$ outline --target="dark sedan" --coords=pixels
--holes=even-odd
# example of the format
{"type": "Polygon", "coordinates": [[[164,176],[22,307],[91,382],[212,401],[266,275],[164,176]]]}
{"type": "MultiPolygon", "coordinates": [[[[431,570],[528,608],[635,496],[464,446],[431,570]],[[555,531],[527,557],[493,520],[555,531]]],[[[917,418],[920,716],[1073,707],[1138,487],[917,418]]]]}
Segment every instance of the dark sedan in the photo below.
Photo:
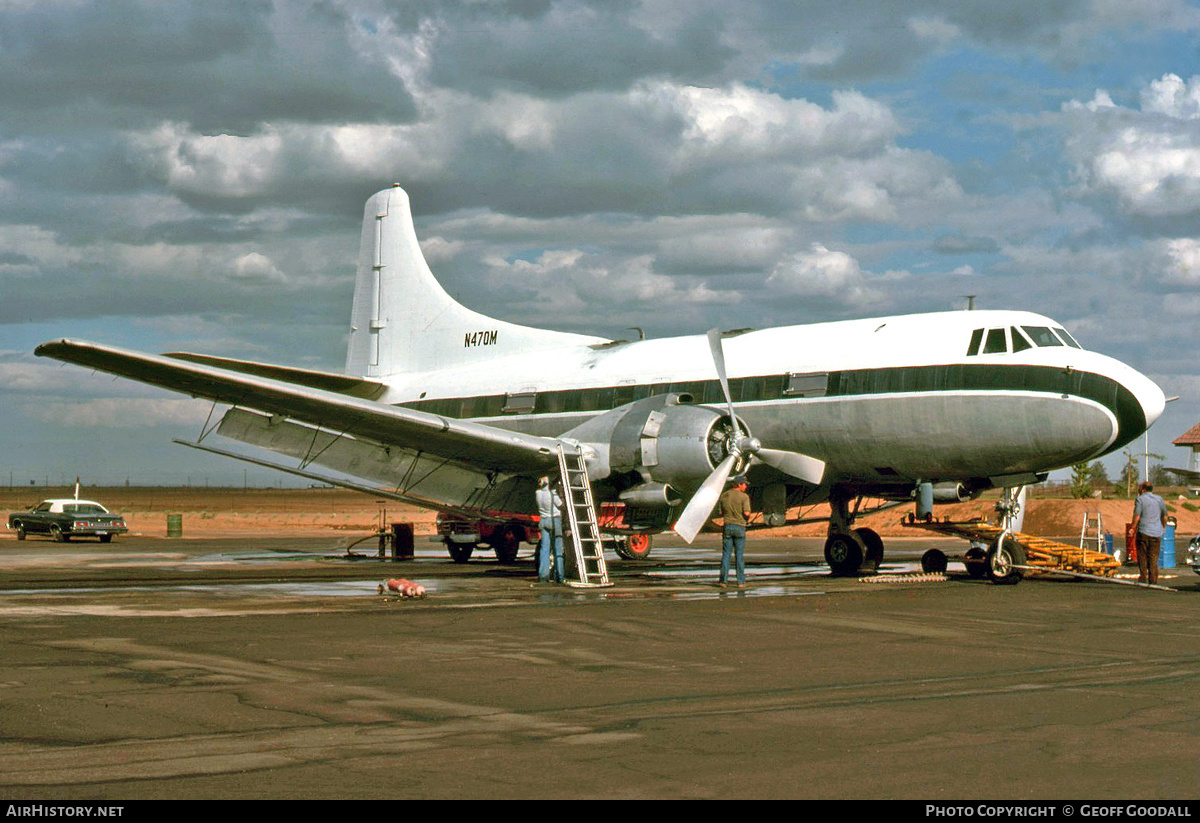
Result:
{"type": "Polygon", "coordinates": [[[11,513],[8,518],[8,529],[15,531],[18,540],[24,540],[27,534],[47,534],[56,541],[63,542],[73,537],[96,537],[103,543],[109,543],[114,536],[129,531],[122,516],[110,513],[104,506],[92,501],[73,499],[48,499],[27,511],[11,513]]]}

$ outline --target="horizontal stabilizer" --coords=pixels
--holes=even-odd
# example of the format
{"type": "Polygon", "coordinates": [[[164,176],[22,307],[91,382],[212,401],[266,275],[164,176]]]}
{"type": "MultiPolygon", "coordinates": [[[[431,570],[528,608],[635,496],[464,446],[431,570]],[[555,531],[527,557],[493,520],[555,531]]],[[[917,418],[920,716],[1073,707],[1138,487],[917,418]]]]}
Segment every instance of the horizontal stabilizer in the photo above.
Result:
{"type": "Polygon", "coordinates": [[[177,359],[264,377],[355,397],[378,399],[388,387],[383,383],[341,374],[289,367],[187,352],[168,352],[165,356],[177,359]]]}

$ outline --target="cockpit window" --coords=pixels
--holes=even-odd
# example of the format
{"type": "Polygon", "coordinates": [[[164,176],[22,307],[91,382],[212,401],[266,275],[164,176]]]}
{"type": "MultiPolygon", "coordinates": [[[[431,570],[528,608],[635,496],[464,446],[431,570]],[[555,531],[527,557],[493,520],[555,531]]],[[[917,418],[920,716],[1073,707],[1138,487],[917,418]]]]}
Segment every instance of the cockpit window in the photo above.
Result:
{"type": "Polygon", "coordinates": [[[1082,349],[1082,346],[1064,329],[1060,327],[1056,327],[1054,330],[1068,346],[1082,349]]]}
{"type": "Polygon", "coordinates": [[[1023,329],[1036,346],[1042,347],[1059,346],[1063,345],[1062,341],[1047,327],[1031,326],[1024,326],[1023,329]]]}
{"type": "Polygon", "coordinates": [[[982,341],[984,329],[980,328],[974,330],[969,345],[967,355],[972,356],[978,354],[980,344],[982,341]]]}
{"type": "Polygon", "coordinates": [[[1008,350],[1005,329],[1001,328],[988,330],[982,353],[985,354],[1002,353],[1006,353],[1008,350]]]}
{"type": "Polygon", "coordinates": [[[1017,327],[1013,326],[1010,329],[1012,344],[1012,349],[1014,353],[1026,350],[1032,348],[1033,344],[1025,337],[1017,327]]]}
{"type": "Polygon", "coordinates": [[[1060,347],[1064,345],[1076,348],[1082,348],[1066,330],[1060,327],[1030,326],[1012,326],[1008,329],[1000,328],[987,329],[979,328],[973,330],[967,352],[968,356],[987,354],[998,354],[1024,351],[1033,347],[1060,347]]]}

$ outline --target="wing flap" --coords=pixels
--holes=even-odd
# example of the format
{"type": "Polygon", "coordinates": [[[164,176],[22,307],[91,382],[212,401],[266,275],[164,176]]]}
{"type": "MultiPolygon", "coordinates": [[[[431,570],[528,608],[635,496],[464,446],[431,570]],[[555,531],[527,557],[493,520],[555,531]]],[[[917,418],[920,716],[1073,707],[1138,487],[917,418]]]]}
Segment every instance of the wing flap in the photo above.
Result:
{"type": "Polygon", "coordinates": [[[93,343],[63,339],[38,345],[35,354],[94,369],[201,398],[292,418],[329,430],[343,432],[386,445],[408,448],[489,470],[520,474],[542,470],[555,464],[558,439],[523,434],[476,423],[412,410],[260,375],[226,369],[207,362],[189,362],[162,355],[154,355],[93,343]]]}

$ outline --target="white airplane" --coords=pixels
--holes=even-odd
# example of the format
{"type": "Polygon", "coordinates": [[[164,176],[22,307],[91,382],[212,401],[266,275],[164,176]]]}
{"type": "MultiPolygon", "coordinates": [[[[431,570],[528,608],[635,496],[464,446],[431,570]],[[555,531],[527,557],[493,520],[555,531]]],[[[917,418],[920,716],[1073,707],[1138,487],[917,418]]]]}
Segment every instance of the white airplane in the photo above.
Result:
{"type": "MultiPolygon", "coordinates": [[[[731,473],[747,472],[763,522],[779,526],[792,506],[828,501],[832,508],[825,556],[836,574],[851,574],[878,564],[884,549],[878,534],[852,525],[864,498],[898,500],[965,499],[986,489],[1034,483],[1052,470],[1097,458],[1136,439],[1161,415],[1166,397],[1150,379],[1112,358],[1083,349],[1059,324],[1038,314],[1015,311],[956,311],[630,341],[531,328],[494,319],[461,306],[441,288],[420,251],[407,194],[398,186],[376,193],[366,204],[344,375],[188,353],[154,355],[64,339],[40,345],[36,353],[229,405],[218,425],[202,430],[200,440],[213,433],[285,455],[297,464],[277,463],[195,442],[189,445],[316,479],[416,503],[458,516],[527,523],[534,510],[534,479],[558,468],[559,447],[582,453],[597,500],[624,504],[623,529],[646,534],[674,529],[690,542],[703,525],[731,473]],[[312,473],[314,463],[339,476],[312,473]]],[[[995,579],[1004,578],[1015,558],[996,548],[995,579]]],[[[515,539],[492,541],[499,557],[515,557],[515,539]]]]}

